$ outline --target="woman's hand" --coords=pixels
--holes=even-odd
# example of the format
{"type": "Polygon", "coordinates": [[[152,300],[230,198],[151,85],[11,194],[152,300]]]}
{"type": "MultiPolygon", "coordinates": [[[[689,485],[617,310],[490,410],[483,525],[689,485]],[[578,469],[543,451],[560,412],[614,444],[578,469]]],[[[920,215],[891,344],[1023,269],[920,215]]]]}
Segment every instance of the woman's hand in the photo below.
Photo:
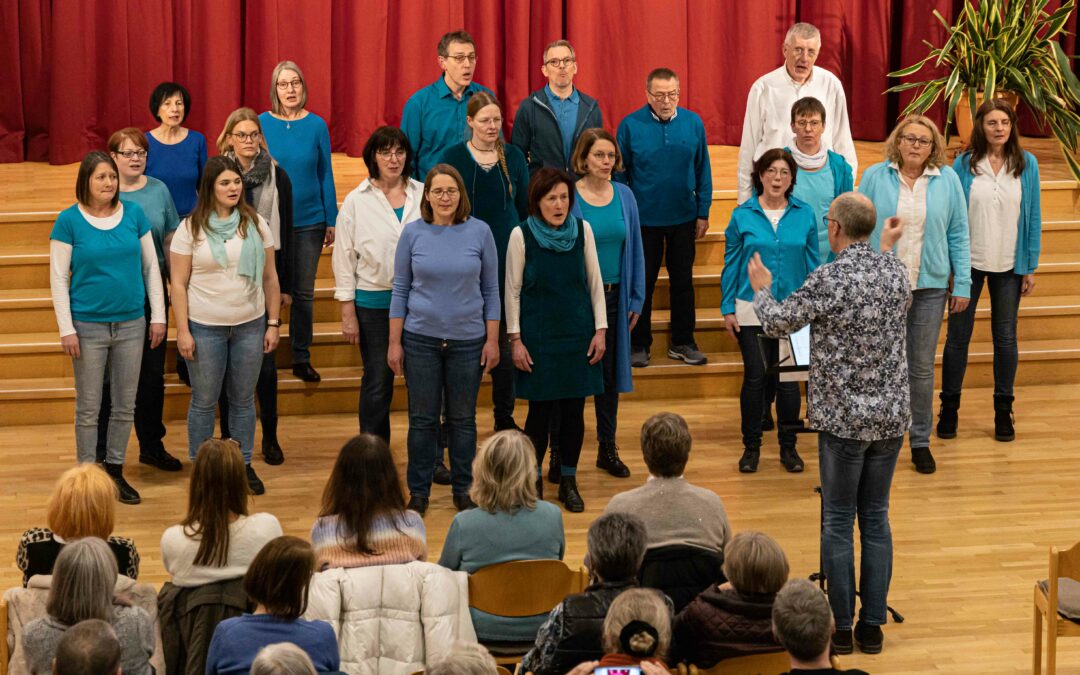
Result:
{"type": "Polygon", "coordinates": [[[69,335],[61,337],[60,340],[63,351],[72,358],[77,359],[81,357],[80,344],[77,333],[73,333],[69,335]]]}
{"type": "Polygon", "coordinates": [[[480,363],[483,368],[483,375],[491,372],[498,364],[500,360],[500,353],[498,341],[487,340],[482,348],[481,361],[480,363]]]}
{"type": "Polygon", "coordinates": [[[643,675],[668,675],[668,669],[655,663],[648,661],[642,661],[640,665],[643,675]]]}
{"type": "Polygon", "coordinates": [[[969,298],[961,298],[963,297],[952,296],[949,301],[949,313],[958,314],[964,312],[968,307],[970,300],[969,298]]]}
{"type": "Polygon", "coordinates": [[[1028,274],[1022,276],[1021,296],[1027,296],[1034,290],[1035,284],[1034,274],[1028,274]]]}
{"type": "Polygon", "coordinates": [[[151,323],[149,328],[150,344],[150,348],[153,349],[158,347],[166,337],[166,325],[163,323],[151,323]]]}
{"type": "Polygon", "coordinates": [[[640,318],[640,314],[633,312],[628,312],[629,325],[629,329],[632,331],[637,324],[640,318]]]}
{"type": "Polygon", "coordinates": [[[335,240],[335,226],[328,226],[325,231],[323,247],[328,247],[332,246],[335,240]]]}
{"type": "Polygon", "coordinates": [[[597,363],[602,359],[606,349],[606,329],[597,329],[590,343],[587,356],[590,357],[589,364],[593,365],[597,363]]]}
{"type": "Polygon", "coordinates": [[[272,353],[277,347],[280,337],[280,327],[276,326],[267,326],[267,329],[264,335],[264,354],[272,353]]]}
{"type": "Polygon", "coordinates": [[[387,364],[396,376],[404,376],[404,354],[402,345],[399,343],[392,343],[388,346],[387,355],[387,364]]]}
{"type": "Polygon", "coordinates": [[[360,335],[360,330],[358,320],[354,312],[351,316],[343,312],[342,317],[342,323],[341,330],[342,334],[348,343],[352,345],[358,344],[360,335]]]}
{"type": "Polygon", "coordinates": [[[292,298],[291,294],[283,293],[281,295],[281,303],[283,307],[288,306],[292,304],[292,298]]]}
{"type": "Polygon", "coordinates": [[[724,315],[725,328],[730,337],[737,340],[737,335],[741,330],[735,314],[732,313],[724,315]]]}
{"type": "Polygon", "coordinates": [[[195,351],[195,342],[189,330],[178,330],[177,339],[177,349],[180,355],[186,360],[193,360],[195,351]]]}
{"type": "Polygon", "coordinates": [[[527,349],[521,339],[512,340],[512,357],[515,368],[531,374],[533,362],[527,349]]]}
{"type": "Polygon", "coordinates": [[[588,661],[580,664],[575,667],[570,671],[568,671],[566,675],[592,675],[593,671],[599,666],[599,661],[588,661]]]}

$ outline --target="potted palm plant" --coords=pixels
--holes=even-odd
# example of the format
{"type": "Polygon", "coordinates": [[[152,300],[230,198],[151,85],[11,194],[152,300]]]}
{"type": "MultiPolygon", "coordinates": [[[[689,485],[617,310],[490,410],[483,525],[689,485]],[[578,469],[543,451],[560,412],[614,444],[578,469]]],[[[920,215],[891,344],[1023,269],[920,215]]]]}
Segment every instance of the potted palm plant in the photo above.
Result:
{"type": "Polygon", "coordinates": [[[941,99],[947,104],[946,133],[952,120],[956,119],[962,142],[966,143],[972,127],[974,114],[983,99],[1007,94],[1020,99],[1048,125],[1056,138],[1073,176],[1080,182],[1080,165],[1075,156],[1080,125],[1080,83],[1072,72],[1070,58],[1064,54],[1058,40],[1075,8],[1077,0],[1067,0],[1054,12],[1045,11],[1049,0],[978,0],[968,0],[951,26],[937,10],[932,13],[947,31],[948,37],[942,47],[923,41],[931,50],[920,62],[888,74],[893,78],[904,78],[916,74],[926,65],[944,68],[944,74],[937,78],[899,84],[887,89],[886,93],[919,88],[917,94],[904,110],[904,114],[923,114],[941,99]]]}

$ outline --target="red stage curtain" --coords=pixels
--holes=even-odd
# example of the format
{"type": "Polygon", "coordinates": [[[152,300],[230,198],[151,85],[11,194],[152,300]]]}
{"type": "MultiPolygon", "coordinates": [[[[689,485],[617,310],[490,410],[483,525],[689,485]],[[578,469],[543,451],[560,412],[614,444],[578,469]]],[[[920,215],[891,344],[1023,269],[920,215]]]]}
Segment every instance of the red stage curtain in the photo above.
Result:
{"type": "MultiPolygon", "coordinates": [[[[522,98],[545,83],[539,68],[545,44],[564,35],[574,43],[579,62],[579,86],[600,100],[607,128],[614,129],[624,115],[645,104],[644,79],[652,67],[671,66],[682,77],[683,105],[701,114],[711,143],[739,143],[747,89],[757,77],[781,64],[781,39],[793,20],[811,21],[823,31],[823,48],[818,64],[835,72],[845,84],[855,138],[883,139],[910,97],[880,94],[890,84],[884,74],[925,56],[924,38],[939,44],[945,32],[929,14],[935,7],[950,21],[961,0],[756,0],[750,3],[707,0],[624,0],[618,3],[583,0],[152,0],[11,0],[0,3],[0,50],[6,66],[0,74],[0,161],[45,160],[58,164],[76,161],[88,150],[102,147],[110,132],[129,124],[149,129],[154,123],[147,106],[150,91],[159,81],[174,80],[186,85],[194,99],[187,125],[205,133],[212,145],[229,111],[243,104],[260,111],[268,109],[273,66],[284,58],[298,62],[308,82],[309,108],[329,121],[334,149],[358,156],[369,133],[381,124],[397,124],[407,96],[440,76],[434,48],[443,32],[464,26],[478,41],[477,81],[494,89],[504,105],[508,127],[522,98]]],[[[1076,52],[1075,37],[1063,40],[1068,54],[1076,52]]],[[[1031,132],[1035,125],[1026,117],[1021,129],[1031,132]]]]}

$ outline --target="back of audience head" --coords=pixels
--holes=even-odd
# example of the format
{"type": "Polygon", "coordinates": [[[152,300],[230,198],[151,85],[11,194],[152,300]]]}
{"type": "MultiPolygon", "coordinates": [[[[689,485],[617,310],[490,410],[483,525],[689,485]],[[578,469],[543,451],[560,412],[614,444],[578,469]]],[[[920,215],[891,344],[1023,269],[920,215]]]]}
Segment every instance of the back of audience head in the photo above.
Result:
{"type": "Polygon", "coordinates": [[[425,671],[425,675],[497,675],[497,662],[484,646],[476,643],[455,642],[444,656],[431,664],[425,671]]]}
{"type": "Polygon", "coordinates": [[[108,622],[98,619],[88,619],[75,624],[66,631],[58,644],[53,663],[53,675],[118,675],[121,671],[122,649],[115,631],[108,622]]]}
{"type": "Polygon", "coordinates": [[[535,485],[537,469],[534,447],[526,434],[516,430],[506,430],[497,433],[480,447],[473,462],[473,482],[469,493],[472,500],[482,509],[493,514],[499,511],[513,513],[522,508],[535,509],[538,499],[535,485]]]}
{"type": "Polygon", "coordinates": [[[789,574],[789,565],[785,554],[777,542],[766,534],[754,531],[748,531],[737,534],[724,548],[723,572],[726,578],[738,592],[745,594],[773,596],[784,586],[789,574]]]}
{"type": "Polygon", "coordinates": [[[268,614],[278,618],[291,620],[299,618],[307,608],[310,581],[315,569],[315,555],[309,542],[293,536],[279,536],[265,544],[251,563],[244,577],[244,590],[252,601],[268,614]]]}
{"type": "Polygon", "coordinates": [[[632,581],[636,579],[647,548],[647,535],[645,523],[638,517],[627,513],[614,512],[600,516],[590,525],[587,535],[587,554],[586,565],[593,577],[606,582],[632,581]]]}
{"type": "Polygon", "coordinates": [[[645,463],[650,472],[653,476],[665,478],[682,476],[688,461],[691,445],[691,436],[685,420],[679,415],[669,412],[663,412],[652,416],[643,423],[641,434],[641,445],[645,463]]]}
{"type": "Polygon", "coordinates": [[[665,662],[671,641],[671,617],[670,610],[661,593],[652,589],[636,588],[627,590],[618,595],[610,607],[603,624],[602,645],[605,653],[622,653],[638,659],[652,658],[665,662]]]}
{"type": "Polygon", "coordinates": [[[293,643],[284,642],[267,645],[260,650],[252,663],[250,675],[316,675],[317,672],[311,659],[305,651],[293,643]]]}
{"type": "Polygon", "coordinates": [[[802,662],[812,662],[823,657],[827,662],[829,646],[834,629],[834,621],[830,605],[824,593],[807,579],[796,578],[789,580],[777,594],[773,604],[772,615],[773,631],[777,639],[794,660],[802,662]]]}
{"type": "Polygon", "coordinates": [[[246,467],[239,445],[230,440],[208,439],[199,446],[191,474],[187,514],[181,524],[186,535],[200,538],[200,543],[194,562],[198,565],[221,567],[226,564],[229,547],[229,525],[234,516],[248,516],[248,499],[249,489],[246,477],[246,467]]]}
{"type": "Polygon", "coordinates": [[[405,513],[406,504],[395,462],[386,440],[371,434],[361,434],[348,440],[340,451],[323,493],[320,517],[337,516],[340,535],[352,545],[359,554],[373,555],[377,553],[369,544],[368,539],[374,519],[380,516],[399,516],[405,513]]]}
{"type": "Polygon", "coordinates": [[[116,487],[112,480],[100,466],[90,463],[84,463],[66,470],[58,480],[47,503],[47,522],[49,529],[66,541],[90,536],[106,539],[113,533],[115,519],[116,487]]]}
{"type": "Polygon", "coordinates": [[[56,560],[46,606],[47,614],[67,627],[88,619],[112,620],[114,613],[114,604],[123,604],[114,595],[118,572],[117,562],[112,551],[104,540],[94,537],[88,537],[65,544],[56,560]]]}

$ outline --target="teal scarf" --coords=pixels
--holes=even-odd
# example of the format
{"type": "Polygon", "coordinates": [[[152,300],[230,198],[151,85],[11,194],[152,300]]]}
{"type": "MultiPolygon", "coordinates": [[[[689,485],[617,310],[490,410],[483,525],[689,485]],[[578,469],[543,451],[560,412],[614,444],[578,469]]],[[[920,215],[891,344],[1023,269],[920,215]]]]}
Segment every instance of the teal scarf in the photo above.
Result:
{"type": "MultiPolygon", "coordinates": [[[[206,237],[214,260],[225,270],[229,266],[224,244],[236,235],[240,220],[240,209],[234,209],[228,218],[221,219],[214,212],[210,215],[206,232],[206,237]]],[[[256,223],[249,223],[246,236],[243,240],[238,267],[238,275],[247,277],[256,283],[261,283],[265,261],[265,254],[256,223]]]]}
{"type": "Polygon", "coordinates": [[[535,216],[531,216],[525,221],[541,248],[557,252],[565,252],[570,250],[577,240],[579,227],[577,218],[572,214],[568,214],[562,226],[555,228],[535,216]]]}

